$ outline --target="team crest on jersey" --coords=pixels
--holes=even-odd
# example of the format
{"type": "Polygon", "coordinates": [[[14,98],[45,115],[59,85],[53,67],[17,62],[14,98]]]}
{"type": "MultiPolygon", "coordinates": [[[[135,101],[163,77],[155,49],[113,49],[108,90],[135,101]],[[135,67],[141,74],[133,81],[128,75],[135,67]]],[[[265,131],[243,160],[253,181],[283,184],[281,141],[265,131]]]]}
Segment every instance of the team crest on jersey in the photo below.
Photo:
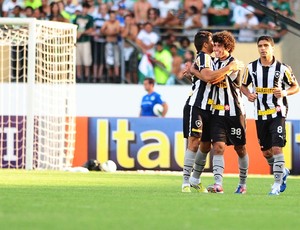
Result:
{"type": "Polygon", "coordinates": [[[275,71],[275,78],[279,78],[280,74],[280,71],[275,71]]]}
{"type": "Polygon", "coordinates": [[[195,123],[196,127],[198,127],[198,128],[202,126],[202,121],[200,120],[196,120],[195,123]]]}
{"type": "Polygon", "coordinates": [[[225,105],[224,108],[224,110],[229,111],[230,110],[230,106],[229,105],[225,105]]]}
{"type": "Polygon", "coordinates": [[[251,73],[253,74],[251,75],[257,75],[256,71],[251,73]]]}
{"type": "Polygon", "coordinates": [[[279,106],[277,106],[276,109],[277,112],[280,112],[281,111],[281,107],[279,106]]]}

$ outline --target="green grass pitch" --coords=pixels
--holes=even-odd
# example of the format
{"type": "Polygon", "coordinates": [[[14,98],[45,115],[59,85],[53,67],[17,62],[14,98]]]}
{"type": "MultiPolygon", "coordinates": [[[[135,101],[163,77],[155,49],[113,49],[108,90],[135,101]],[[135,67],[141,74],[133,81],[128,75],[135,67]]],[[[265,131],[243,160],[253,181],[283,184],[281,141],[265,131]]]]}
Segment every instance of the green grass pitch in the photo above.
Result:
{"type": "MultiPolygon", "coordinates": [[[[13,229],[82,229],[161,229],[165,230],[174,229],[251,229],[257,230],[278,229],[299,229],[300,219],[300,178],[289,176],[287,190],[279,196],[267,196],[273,181],[272,177],[248,177],[248,194],[238,195],[233,193],[238,182],[237,176],[224,175],[224,194],[201,194],[194,191],[190,193],[181,193],[182,176],[178,174],[142,173],[125,172],[109,173],[98,172],[82,173],[47,171],[8,170],[2,169],[0,173],[0,230],[13,229]]],[[[204,174],[202,181],[205,185],[211,184],[214,178],[209,174],[204,174]]]]}

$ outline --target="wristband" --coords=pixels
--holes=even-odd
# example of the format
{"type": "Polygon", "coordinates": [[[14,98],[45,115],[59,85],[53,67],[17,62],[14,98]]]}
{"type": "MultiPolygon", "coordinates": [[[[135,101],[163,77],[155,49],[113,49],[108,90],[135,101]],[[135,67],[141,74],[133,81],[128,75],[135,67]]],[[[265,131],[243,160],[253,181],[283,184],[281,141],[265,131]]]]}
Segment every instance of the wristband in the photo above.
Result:
{"type": "Polygon", "coordinates": [[[287,96],[287,91],[286,90],[282,90],[282,94],[284,98],[285,97],[287,96]]]}

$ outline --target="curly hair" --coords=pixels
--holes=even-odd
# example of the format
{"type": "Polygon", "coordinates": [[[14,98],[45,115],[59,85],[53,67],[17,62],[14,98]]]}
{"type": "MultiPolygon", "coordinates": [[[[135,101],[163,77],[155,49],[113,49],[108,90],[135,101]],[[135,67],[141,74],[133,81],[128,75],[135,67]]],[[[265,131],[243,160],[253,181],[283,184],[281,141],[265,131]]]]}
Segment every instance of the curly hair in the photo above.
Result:
{"type": "Polygon", "coordinates": [[[232,33],[228,31],[220,31],[222,32],[217,32],[214,34],[213,35],[212,39],[214,43],[218,43],[224,45],[224,48],[230,53],[232,53],[234,51],[235,45],[235,39],[232,33]]]}

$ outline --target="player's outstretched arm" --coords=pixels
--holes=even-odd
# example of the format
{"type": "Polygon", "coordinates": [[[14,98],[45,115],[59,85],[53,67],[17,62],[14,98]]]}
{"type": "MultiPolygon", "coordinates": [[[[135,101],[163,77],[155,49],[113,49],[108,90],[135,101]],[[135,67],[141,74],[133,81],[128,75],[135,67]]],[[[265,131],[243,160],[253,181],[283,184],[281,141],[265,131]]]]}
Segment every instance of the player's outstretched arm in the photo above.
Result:
{"type": "Polygon", "coordinates": [[[190,69],[190,73],[194,75],[200,79],[206,82],[211,82],[218,78],[222,78],[223,76],[223,79],[229,74],[235,71],[240,70],[244,68],[244,66],[243,62],[235,60],[231,62],[226,66],[220,69],[216,70],[212,70],[208,68],[205,68],[200,71],[200,72],[194,68],[194,66],[193,65],[190,69]]]}

